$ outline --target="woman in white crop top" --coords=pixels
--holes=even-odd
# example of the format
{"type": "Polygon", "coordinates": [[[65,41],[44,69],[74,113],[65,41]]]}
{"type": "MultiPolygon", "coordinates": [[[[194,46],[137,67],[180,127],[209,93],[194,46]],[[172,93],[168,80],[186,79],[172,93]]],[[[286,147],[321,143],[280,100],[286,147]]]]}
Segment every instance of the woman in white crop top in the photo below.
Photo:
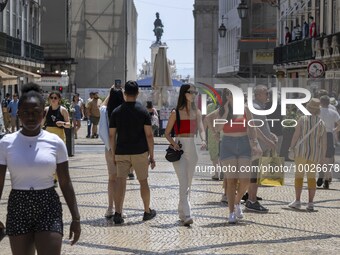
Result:
{"type": "Polygon", "coordinates": [[[18,106],[18,114],[23,126],[21,130],[5,136],[0,142],[0,199],[4,186],[5,178],[7,169],[9,169],[12,189],[9,196],[6,226],[6,231],[9,238],[13,254],[34,254],[36,249],[39,254],[60,255],[61,249],[63,232],[62,207],[58,195],[53,187],[53,174],[56,168],[59,179],[61,189],[72,216],[72,222],[70,226],[70,237],[73,237],[72,245],[78,241],[80,234],[80,217],[72,184],[69,176],[67,152],[64,142],[56,135],[41,129],[41,123],[44,112],[44,100],[40,93],[40,87],[33,83],[22,86],[22,96],[18,106]]]}

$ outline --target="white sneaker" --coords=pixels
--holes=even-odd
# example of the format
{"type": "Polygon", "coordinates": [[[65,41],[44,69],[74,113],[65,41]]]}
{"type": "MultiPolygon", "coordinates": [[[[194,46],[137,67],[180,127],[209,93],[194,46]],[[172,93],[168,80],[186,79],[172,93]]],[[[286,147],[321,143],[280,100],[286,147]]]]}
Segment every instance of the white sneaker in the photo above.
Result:
{"type": "Polygon", "coordinates": [[[313,202],[309,202],[307,205],[306,210],[309,211],[314,211],[314,203],[313,202]]]}
{"type": "Polygon", "coordinates": [[[237,218],[235,214],[235,212],[231,213],[230,213],[228,220],[228,223],[231,224],[236,224],[237,220],[237,218]]]}
{"type": "Polygon", "coordinates": [[[229,203],[228,202],[228,200],[226,195],[224,194],[222,194],[221,202],[229,203]]]}
{"type": "Polygon", "coordinates": [[[186,217],[186,218],[183,223],[185,227],[186,226],[191,226],[189,225],[193,224],[193,219],[190,217],[186,217]]]}
{"type": "Polygon", "coordinates": [[[296,200],[292,202],[287,206],[294,209],[299,209],[297,210],[301,209],[301,202],[300,201],[296,201],[296,200]]]}
{"type": "Polygon", "coordinates": [[[237,218],[242,219],[244,217],[242,208],[240,204],[235,204],[235,214],[237,218]]]}

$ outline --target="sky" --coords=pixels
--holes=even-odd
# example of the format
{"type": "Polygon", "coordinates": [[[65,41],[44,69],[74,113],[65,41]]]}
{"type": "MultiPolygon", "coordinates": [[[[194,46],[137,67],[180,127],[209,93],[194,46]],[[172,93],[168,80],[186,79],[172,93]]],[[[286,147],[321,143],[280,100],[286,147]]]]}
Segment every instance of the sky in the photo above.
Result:
{"type": "Polygon", "coordinates": [[[193,8],[194,0],[134,0],[138,15],[137,20],[137,68],[138,74],[142,64],[146,58],[149,62],[151,58],[151,52],[150,47],[152,43],[156,41],[153,31],[154,26],[153,24],[156,18],[155,13],[159,12],[164,27],[164,31],[162,36],[161,41],[166,43],[168,47],[167,56],[169,60],[175,60],[178,71],[178,73],[184,75],[189,74],[193,75],[194,61],[194,27],[193,8]]]}

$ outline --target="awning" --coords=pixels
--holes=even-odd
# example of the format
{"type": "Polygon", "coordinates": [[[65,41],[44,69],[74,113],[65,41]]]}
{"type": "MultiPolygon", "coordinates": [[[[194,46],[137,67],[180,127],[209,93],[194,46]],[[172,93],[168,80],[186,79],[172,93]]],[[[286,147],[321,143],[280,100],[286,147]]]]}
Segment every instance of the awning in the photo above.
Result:
{"type": "Polygon", "coordinates": [[[24,74],[30,76],[34,78],[34,81],[39,81],[41,79],[41,75],[25,70],[9,65],[5,64],[1,64],[2,67],[12,70],[16,72],[24,74]]]}
{"type": "Polygon", "coordinates": [[[2,85],[13,85],[17,84],[17,76],[7,74],[4,72],[0,70],[0,77],[2,85]]]}

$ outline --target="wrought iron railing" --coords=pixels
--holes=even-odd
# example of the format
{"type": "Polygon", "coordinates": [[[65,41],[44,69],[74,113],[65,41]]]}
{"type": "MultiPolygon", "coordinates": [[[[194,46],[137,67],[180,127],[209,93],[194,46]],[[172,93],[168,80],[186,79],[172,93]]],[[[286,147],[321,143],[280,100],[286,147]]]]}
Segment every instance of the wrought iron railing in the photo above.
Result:
{"type": "Polygon", "coordinates": [[[275,65],[287,63],[307,60],[312,58],[312,42],[311,38],[307,38],[309,39],[298,40],[283,46],[277,47],[274,50],[274,63],[275,65]]]}
{"type": "Polygon", "coordinates": [[[31,44],[33,43],[24,42],[25,47],[25,58],[30,59],[38,60],[42,61],[44,60],[43,47],[37,45],[31,44]]]}
{"type": "Polygon", "coordinates": [[[22,53],[21,45],[22,41],[20,39],[12,37],[4,33],[0,32],[0,55],[2,56],[11,57],[30,60],[35,61],[44,61],[43,47],[30,43],[24,41],[24,52],[22,53]]]}
{"type": "MultiPolygon", "coordinates": [[[[301,61],[312,59],[312,38],[296,41],[283,46],[277,47],[274,50],[274,63],[275,65],[301,61]]],[[[340,44],[340,32],[332,34],[321,36],[315,39],[315,44],[316,58],[318,59],[327,58],[335,55],[338,56],[340,49],[339,50],[340,44]]]]}

